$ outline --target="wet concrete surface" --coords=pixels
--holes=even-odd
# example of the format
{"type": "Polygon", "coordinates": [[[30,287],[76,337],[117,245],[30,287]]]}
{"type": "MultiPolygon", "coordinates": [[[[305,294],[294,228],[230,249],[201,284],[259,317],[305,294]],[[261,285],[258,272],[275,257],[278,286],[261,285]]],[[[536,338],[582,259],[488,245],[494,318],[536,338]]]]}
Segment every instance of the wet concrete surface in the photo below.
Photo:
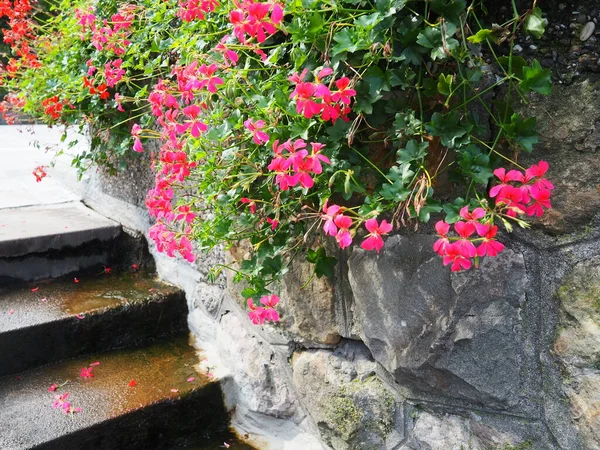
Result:
{"type": "Polygon", "coordinates": [[[222,402],[219,384],[197,371],[195,367],[199,361],[195,349],[188,345],[186,335],[181,337],[140,349],[115,351],[67,361],[0,378],[0,446],[1,450],[50,449],[88,449],[93,450],[116,449],[167,449],[181,447],[209,436],[211,431],[224,431],[227,425],[227,418],[222,402]],[[83,412],[66,415],[51,406],[55,396],[68,392],[73,407],[81,407],[83,412]],[[101,363],[93,368],[93,378],[80,378],[80,371],[96,362],[101,363]],[[61,386],[56,392],[47,392],[52,383],[61,386]],[[135,379],[135,386],[128,386],[135,379]]]}
{"type": "Polygon", "coordinates": [[[183,293],[176,288],[157,282],[150,276],[140,272],[135,273],[107,274],[102,272],[95,275],[72,278],[33,283],[14,289],[6,288],[0,292],[0,375],[16,372],[42,364],[88,353],[141,344],[150,340],[186,331],[187,308],[183,293]]]}
{"type": "Polygon", "coordinates": [[[220,433],[216,433],[208,437],[199,440],[195,443],[185,447],[185,450],[219,450],[223,449],[236,450],[259,450],[245,443],[237,437],[234,433],[227,431],[220,433]]]}
{"type": "Polygon", "coordinates": [[[79,202],[70,202],[62,204],[0,209],[0,257],[6,258],[46,252],[50,250],[59,250],[66,247],[75,247],[94,240],[105,241],[116,238],[122,230],[119,224],[100,215],[79,202]]]}

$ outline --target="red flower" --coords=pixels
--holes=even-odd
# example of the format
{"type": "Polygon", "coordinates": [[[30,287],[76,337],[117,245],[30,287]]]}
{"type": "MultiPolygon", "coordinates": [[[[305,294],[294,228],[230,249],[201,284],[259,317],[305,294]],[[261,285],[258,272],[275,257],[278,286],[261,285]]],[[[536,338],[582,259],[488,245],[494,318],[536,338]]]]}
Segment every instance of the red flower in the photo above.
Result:
{"type": "Polygon", "coordinates": [[[504,245],[494,239],[497,233],[498,227],[490,224],[477,224],[477,232],[479,236],[483,237],[483,241],[477,249],[477,255],[481,257],[486,255],[489,256],[496,256],[504,250],[504,245]]]}
{"type": "Polygon", "coordinates": [[[88,367],[90,368],[82,368],[81,370],[80,377],[85,378],[90,378],[94,377],[93,371],[93,367],[88,367]]]}
{"type": "Polygon", "coordinates": [[[441,220],[435,224],[436,231],[440,237],[433,245],[433,250],[437,253],[442,256],[446,253],[446,248],[450,245],[447,234],[449,232],[450,226],[449,224],[441,220]]]}
{"type": "Polygon", "coordinates": [[[366,250],[371,250],[375,249],[378,253],[384,245],[381,235],[389,233],[392,229],[392,225],[385,220],[383,220],[379,225],[375,217],[366,221],[365,224],[366,229],[370,232],[367,238],[362,242],[361,247],[366,250]]]}
{"type": "Polygon", "coordinates": [[[443,264],[446,265],[451,264],[451,270],[453,271],[468,270],[472,264],[471,260],[464,256],[463,252],[461,248],[458,243],[454,243],[447,246],[445,255],[443,257],[443,264]]]}

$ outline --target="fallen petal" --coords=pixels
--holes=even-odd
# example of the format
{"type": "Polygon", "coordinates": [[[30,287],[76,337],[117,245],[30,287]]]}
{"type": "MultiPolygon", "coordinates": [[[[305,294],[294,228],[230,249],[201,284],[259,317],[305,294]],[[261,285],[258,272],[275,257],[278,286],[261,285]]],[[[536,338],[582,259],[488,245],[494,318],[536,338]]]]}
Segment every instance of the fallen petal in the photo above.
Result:
{"type": "Polygon", "coordinates": [[[82,320],[85,318],[85,315],[81,314],[78,314],[76,317],[77,319],[82,320]]]}
{"type": "Polygon", "coordinates": [[[174,393],[179,393],[179,389],[171,389],[171,392],[174,393]]]}
{"type": "Polygon", "coordinates": [[[195,381],[195,377],[189,377],[187,380],[187,382],[191,382],[195,381]]]}
{"type": "Polygon", "coordinates": [[[31,292],[35,292],[39,290],[39,287],[34,287],[36,288],[31,288],[31,292]]]}
{"type": "Polygon", "coordinates": [[[136,380],[134,379],[132,379],[128,384],[129,387],[135,387],[137,384],[136,380]]]}

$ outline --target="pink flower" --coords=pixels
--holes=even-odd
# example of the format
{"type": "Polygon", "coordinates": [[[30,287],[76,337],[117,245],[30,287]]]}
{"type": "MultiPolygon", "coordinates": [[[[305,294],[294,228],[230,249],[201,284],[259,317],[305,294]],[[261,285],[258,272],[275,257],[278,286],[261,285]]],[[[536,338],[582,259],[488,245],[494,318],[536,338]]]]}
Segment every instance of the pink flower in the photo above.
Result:
{"type": "Polygon", "coordinates": [[[240,201],[242,203],[248,204],[251,214],[255,214],[256,212],[256,205],[255,201],[251,200],[247,198],[241,198],[240,201]]]}
{"type": "Polygon", "coordinates": [[[323,229],[326,235],[334,236],[338,233],[338,229],[334,221],[335,217],[339,212],[341,208],[337,205],[328,206],[328,200],[326,200],[323,206],[322,211],[321,217],[325,222],[323,226],[323,229]]]}
{"type": "Polygon", "coordinates": [[[469,212],[469,210],[468,206],[466,206],[460,209],[460,217],[464,219],[468,222],[475,222],[484,217],[486,213],[484,209],[480,207],[474,209],[473,212],[469,212]]]}
{"type": "Polygon", "coordinates": [[[88,367],[90,368],[82,368],[81,370],[80,377],[85,378],[90,378],[94,377],[94,374],[92,373],[93,369],[93,367],[88,367]]]}
{"type": "Polygon", "coordinates": [[[384,244],[383,240],[381,235],[389,233],[392,229],[392,225],[385,220],[383,220],[379,225],[375,217],[365,222],[365,228],[370,232],[367,238],[362,242],[361,247],[366,250],[371,250],[375,249],[379,253],[384,244]]]}
{"type": "Polygon", "coordinates": [[[504,245],[494,239],[497,233],[498,227],[490,224],[477,224],[477,232],[479,236],[483,237],[483,241],[477,249],[477,255],[481,257],[486,255],[491,257],[496,256],[504,250],[504,245]]]}
{"type": "Polygon", "coordinates": [[[462,239],[451,245],[458,249],[459,249],[464,257],[469,258],[476,256],[476,249],[473,243],[469,238],[476,230],[475,225],[471,222],[459,222],[454,223],[454,228],[457,233],[462,239]]]}
{"type": "Polygon", "coordinates": [[[345,77],[341,77],[343,78],[338,79],[335,83],[338,89],[339,90],[332,95],[332,100],[335,102],[340,102],[348,106],[351,102],[351,97],[356,96],[356,91],[352,89],[348,89],[350,82],[349,78],[345,77]]]}
{"type": "Polygon", "coordinates": [[[524,182],[524,175],[520,172],[516,170],[510,170],[507,174],[506,169],[502,168],[498,168],[493,172],[496,177],[501,181],[501,184],[492,187],[489,192],[490,197],[496,197],[502,188],[506,186],[509,186],[508,183],[514,181],[524,182]]]}
{"type": "Polygon", "coordinates": [[[451,270],[453,271],[468,270],[472,264],[471,260],[464,256],[463,251],[458,242],[447,246],[445,255],[443,257],[443,264],[446,265],[451,264],[451,270]]]}
{"type": "Polygon", "coordinates": [[[276,229],[279,223],[278,221],[269,217],[265,220],[267,220],[267,224],[268,222],[271,226],[271,229],[274,230],[276,229]]]}
{"type": "Polygon", "coordinates": [[[261,131],[265,126],[265,122],[261,120],[254,121],[253,119],[249,119],[244,122],[244,126],[251,132],[253,136],[253,140],[257,145],[261,145],[269,141],[269,136],[265,132],[261,131]]]}
{"type": "Polygon", "coordinates": [[[53,384],[48,388],[48,392],[55,392],[58,388],[59,387],[55,384],[53,384]]]}
{"type": "Polygon", "coordinates": [[[185,220],[186,223],[192,223],[195,217],[195,213],[191,211],[191,209],[189,205],[183,205],[178,208],[179,214],[174,218],[177,220],[185,220]]]}
{"type": "Polygon", "coordinates": [[[275,309],[275,306],[279,303],[280,299],[277,295],[272,294],[272,295],[263,296],[260,300],[263,306],[256,306],[251,298],[248,299],[247,303],[250,310],[248,315],[253,324],[257,325],[261,325],[266,321],[278,322],[280,318],[279,315],[275,309]]]}
{"type": "Polygon", "coordinates": [[[435,224],[436,231],[440,237],[433,245],[433,250],[440,255],[443,256],[446,252],[447,247],[450,245],[447,234],[449,232],[450,226],[449,224],[441,220],[435,224]]]}
{"type": "Polygon", "coordinates": [[[543,207],[550,209],[551,208],[550,199],[551,194],[550,190],[544,189],[539,189],[536,185],[532,185],[530,190],[531,198],[533,199],[533,203],[525,209],[526,215],[540,217],[543,215],[543,207]]]}
{"type": "Polygon", "coordinates": [[[340,214],[335,217],[334,222],[339,229],[335,236],[338,243],[341,249],[348,247],[352,242],[352,238],[351,234],[349,230],[353,223],[351,218],[342,214],[340,214]]]}

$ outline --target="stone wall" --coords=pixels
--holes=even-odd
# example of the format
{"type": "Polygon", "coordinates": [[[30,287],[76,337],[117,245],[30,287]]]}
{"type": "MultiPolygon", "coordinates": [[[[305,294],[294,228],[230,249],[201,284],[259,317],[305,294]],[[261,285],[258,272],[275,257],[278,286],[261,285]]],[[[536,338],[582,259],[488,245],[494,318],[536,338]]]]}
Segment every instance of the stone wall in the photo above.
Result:
{"type": "MultiPolygon", "coordinates": [[[[600,449],[600,219],[597,213],[600,199],[600,26],[585,43],[580,40],[581,28],[600,19],[600,10],[593,1],[579,1],[577,5],[567,2],[548,4],[549,31],[540,42],[524,40],[518,44],[523,57],[536,56],[553,69],[555,86],[550,97],[533,97],[529,104],[520,106],[527,115],[536,115],[542,139],[532,154],[522,156],[524,165],[544,159],[550,162],[549,177],[556,187],[551,214],[530,229],[501,237],[507,248],[501,256],[484,260],[478,269],[453,275],[432,252],[433,235],[427,232],[398,234],[388,238],[381,255],[355,249],[339,254],[340,263],[335,280],[320,279],[302,290],[309,269],[297,263],[281,285],[282,322],[258,328],[248,321],[236,289],[223,278],[213,285],[205,281],[209,266],[232,256],[217,252],[192,265],[155,254],[159,276],[186,289],[190,310],[189,323],[199,346],[205,350],[204,368],[223,379],[227,400],[238,428],[257,440],[259,448],[363,450],[556,449],[600,449]]],[[[132,179],[108,180],[93,173],[86,185],[86,199],[92,207],[134,229],[146,232],[150,223],[139,201],[139,180],[149,179],[141,172],[132,179]],[[136,193],[132,198],[123,194],[129,190],[136,193]]]]}

